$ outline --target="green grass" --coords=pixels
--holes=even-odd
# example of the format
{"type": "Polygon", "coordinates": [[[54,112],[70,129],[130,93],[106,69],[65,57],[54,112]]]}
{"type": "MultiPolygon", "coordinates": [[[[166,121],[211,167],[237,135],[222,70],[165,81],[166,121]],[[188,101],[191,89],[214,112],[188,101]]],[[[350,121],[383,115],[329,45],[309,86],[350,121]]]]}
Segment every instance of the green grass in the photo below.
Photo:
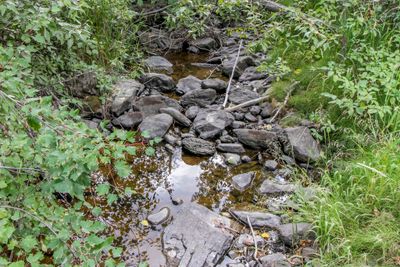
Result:
{"type": "Polygon", "coordinates": [[[321,181],[321,190],[318,200],[313,203],[306,203],[302,212],[308,219],[314,223],[322,253],[321,261],[324,266],[367,266],[394,266],[395,259],[400,256],[400,156],[399,152],[400,146],[400,140],[395,138],[380,142],[367,148],[359,147],[355,158],[350,161],[342,161],[333,172],[324,174],[321,181]]]}

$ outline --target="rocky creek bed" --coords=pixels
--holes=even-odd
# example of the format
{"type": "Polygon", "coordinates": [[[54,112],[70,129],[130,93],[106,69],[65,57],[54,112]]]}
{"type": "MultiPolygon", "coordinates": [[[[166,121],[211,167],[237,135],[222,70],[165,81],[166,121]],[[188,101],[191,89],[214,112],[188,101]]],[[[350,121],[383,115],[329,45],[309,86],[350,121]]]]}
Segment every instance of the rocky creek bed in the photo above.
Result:
{"type": "MultiPolygon", "coordinates": [[[[123,180],[110,174],[105,170],[94,175],[94,181],[112,179],[116,185],[133,188],[137,193],[128,199],[122,199],[112,206],[102,203],[105,211],[99,219],[109,225],[109,231],[124,249],[123,258],[128,266],[137,266],[139,262],[146,261],[152,266],[267,266],[291,266],[302,265],[315,255],[317,250],[310,224],[292,220],[298,205],[290,198],[296,192],[311,200],[314,192],[296,180],[296,171],[312,175],[314,162],[320,158],[320,150],[310,131],[311,123],[305,122],[295,127],[284,128],[279,125],[279,118],[272,120],[278,109],[270,102],[266,101],[229,111],[232,107],[265,96],[273,79],[264,73],[257,72],[256,67],[265,56],[249,54],[243,48],[234,69],[239,42],[238,38],[224,37],[217,39],[209,37],[187,43],[186,51],[148,57],[145,61],[148,70],[137,80],[121,80],[115,84],[115,91],[106,114],[111,118],[110,131],[116,128],[146,132],[149,139],[161,136],[164,141],[156,150],[156,157],[138,157],[132,161],[133,175],[123,180]],[[227,81],[232,72],[234,79],[229,97],[230,106],[226,109],[222,108],[227,86],[227,81]]],[[[88,125],[95,128],[104,117],[104,111],[92,106],[86,114],[88,125]]],[[[88,201],[99,201],[94,198],[88,201]]]]}

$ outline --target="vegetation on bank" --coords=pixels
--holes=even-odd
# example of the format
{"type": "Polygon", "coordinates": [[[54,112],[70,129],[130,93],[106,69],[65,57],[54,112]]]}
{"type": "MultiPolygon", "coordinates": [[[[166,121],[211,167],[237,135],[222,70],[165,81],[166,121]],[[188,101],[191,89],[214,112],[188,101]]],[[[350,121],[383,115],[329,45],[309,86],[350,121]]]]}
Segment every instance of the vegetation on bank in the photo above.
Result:
{"type": "MultiPolygon", "coordinates": [[[[328,266],[356,266],[369,265],[392,266],[400,263],[399,165],[400,89],[400,8],[397,0],[380,1],[342,0],[291,0],[279,1],[287,6],[282,12],[274,13],[264,10],[254,1],[224,1],[186,0],[171,1],[164,25],[170,29],[183,28],[193,37],[204,35],[217,19],[245,38],[249,36],[256,37],[249,50],[266,52],[270,57],[259,68],[274,75],[279,79],[273,84],[272,95],[282,101],[287,94],[288,85],[295,81],[301,82],[289,99],[288,105],[304,117],[320,124],[320,131],[315,133],[327,149],[327,170],[322,177],[317,201],[304,203],[301,215],[314,223],[321,251],[320,264],[328,266]]],[[[56,265],[94,266],[102,261],[107,266],[118,266],[121,249],[112,247],[112,238],[103,238],[96,234],[105,228],[101,223],[87,219],[83,210],[88,210],[96,217],[102,211],[84,201],[84,193],[91,184],[90,174],[102,164],[113,164],[115,170],[122,178],[130,173],[125,158],[126,154],[135,155],[135,149],[124,144],[136,142],[133,133],[118,131],[107,137],[83,124],[76,108],[81,102],[70,97],[64,85],[67,80],[85,71],[91,70],[97,74],[100,89],[105,95],[115,74],[136,75],[141,55],[136,33],[144,27],[141,17],[133,11],[131,0],[63,0],[17,1],[5,0],[0,5],[0,265],[23,266],[27,263],[33,266],[46,262],[56,265]],[[60,201],[66,193],[74,198],[73,202],[60,201]]],[[[96,193],[111,203],[133,192],[121,192],[106,183],[97,186],[96,193]]]]}

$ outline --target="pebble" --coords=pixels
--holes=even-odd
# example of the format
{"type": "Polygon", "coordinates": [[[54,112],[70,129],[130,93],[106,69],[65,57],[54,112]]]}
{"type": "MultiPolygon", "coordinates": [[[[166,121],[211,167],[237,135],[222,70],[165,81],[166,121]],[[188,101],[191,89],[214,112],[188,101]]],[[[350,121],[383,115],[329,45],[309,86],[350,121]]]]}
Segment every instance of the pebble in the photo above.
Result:
{"type": "Polygon", "coordinates": [[[268,160],[264,162],[264,169],[271,171],[275,171],[277,169],[278,165],[278,163],[274,160],[268,160]]]}
{"type": "Polygon", "coordinates": [[[168,207],[164,207],[157,212],[150,214],[147,218],[148,221],[153,225],[157,225],[161,224],[165,222],[169,219],[170,215],[170,211],[168,207]]]}

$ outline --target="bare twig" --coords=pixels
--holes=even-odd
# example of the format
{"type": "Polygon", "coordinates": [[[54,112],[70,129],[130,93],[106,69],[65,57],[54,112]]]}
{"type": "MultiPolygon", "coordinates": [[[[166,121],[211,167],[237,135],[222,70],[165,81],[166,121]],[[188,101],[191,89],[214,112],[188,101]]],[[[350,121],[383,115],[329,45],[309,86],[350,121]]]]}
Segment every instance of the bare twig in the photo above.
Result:
{"type": "Polygon", "coordinates": [[[161,12],[167,9],[173,5],[168,5],[163,7],[162,7],[158,9],[150,11],[143,13],[138,13],[137,16],[147,16],[156,14],[161,12]]]}
{"type": "Polygon", "coordinates": [[[260,97],[256,99],[250,100],[235,106],[225,109],[225,110],[230,112],[233,111],[250,106],[260,103],[270,98],[269,94],[266,95],[261,97],[260,97]]]}
{"type": "Polygon", "coordinates": [[[247,217],[247,221],[250,228],[254,243],[255,247],[254,258],[254,260],[258,262],[257,253],[258,255],[258,247],[257,242],[253,228],[250,220],[248,214],[247,217]]]}
{"type": "Polygon", "coordinates": [[[298,83],[300,83],[297,81],[295,82],[289,86],[288,91],[283,103],[279,108],[273,117],[271,118],[270,123],[273,123],[283,108],[287,103],[290,97],[290,96],[298,83]]]}
{"type": "Polygon", "coordinates": [[[235,71],[240,55],[241,48],[242,48],[243,41],[241,38],[239,45],[238,53],[237,54],[232,71],[229,81],[228,86],[226,92],[225,99],[222,106],[224,109],[226,106],[228,101],[229,95],[230,90],[232,81],[234,76],[235,71]]]}

